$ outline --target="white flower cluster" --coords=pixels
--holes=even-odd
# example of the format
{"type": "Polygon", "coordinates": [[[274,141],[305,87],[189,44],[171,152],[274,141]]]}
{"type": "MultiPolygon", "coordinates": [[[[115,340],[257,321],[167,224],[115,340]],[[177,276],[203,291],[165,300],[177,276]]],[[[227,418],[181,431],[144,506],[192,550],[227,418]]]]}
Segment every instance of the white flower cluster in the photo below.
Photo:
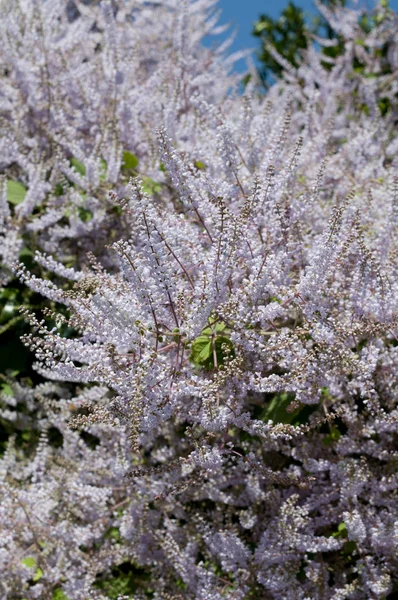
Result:
{"type": "Polygon", "coordinates": [[[320,49],[310,47],[298,69],[291,68],[263,97],[254,75],[242,94],[224,49],[208,50],[201,43],[206,35],[218,32],[214,0],[148,2],[128,0],[56,2],[2,0],[5,17],[0,27],[2,84],[0,92],[2,189],[0,196],[0,246],[4,283],[16,274],[21,284],[43,297],[43,316],[26,307],[23,312],[32,329],[23,339],[36,355],[35,370],[43,383],[7,378],[1,397],[1,417],[11,432],[1,464],[0,598],[70,599],[144,598],[319,600],[387,598],[398,573],[397,478],[398,193],[397,126],[398,110],[398,16],[381,3],[371,15],[350,8],[320,9],[341,38],[341,50],[326,61],[320,49]],[[32,267],[14,266],[22,247],[32,253],[32,267]]]}

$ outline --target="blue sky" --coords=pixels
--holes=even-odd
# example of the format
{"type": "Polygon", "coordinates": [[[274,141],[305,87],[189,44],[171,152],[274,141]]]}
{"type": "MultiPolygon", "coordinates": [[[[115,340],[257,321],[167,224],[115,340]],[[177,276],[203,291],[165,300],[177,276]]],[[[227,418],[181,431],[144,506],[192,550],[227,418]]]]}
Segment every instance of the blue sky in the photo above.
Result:
{"type": "MultiPolygon", "coordinates": [[[[219,0],[219,5],[223,12],[221,23],[228,22],[232,24],[234,29],[238,28],[237,37],[232,48],[233,51],[248,48],[258,48],[258,41],[251,34],[253,24],[261,13],[265,13],[276,18],[288,3],[288,0],[219,0]]],[[[303,10],[316,15],[316,9],[313,4],[312,0],[294,0],[294,3],[303,8],[303,10]]],[[[396,11],[398,11],[398,0],[390,0],[390,6],[396,11]]],[[[362,5],[373,6],[373,1],[366,0],[360,2],[362,5]]],[[[243,63],[240,68],[245,68],[243,63]]]]}

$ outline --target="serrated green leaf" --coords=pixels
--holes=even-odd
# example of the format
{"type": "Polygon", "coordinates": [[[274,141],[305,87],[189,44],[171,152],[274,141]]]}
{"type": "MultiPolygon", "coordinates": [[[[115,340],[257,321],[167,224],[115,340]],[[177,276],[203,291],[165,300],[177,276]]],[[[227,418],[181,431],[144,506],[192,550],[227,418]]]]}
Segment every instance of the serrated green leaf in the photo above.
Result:
{"type": "Polygon", "coordinates": [[[85,176],[86,174],[86,168],[82,162],[77,159],[73,157],[70,159],[70,163],[80,175],[85,176]]]}
{"type": "Polygon", "coordinates": [[[207,341],[206,343],[201,346],[201,350],[199,352],[197,356],[197,361],[200,365],[201,364],[205,362],[211,357],[213,353],[213,349],[211,341],[207,341]]]}
{"type": "Polygon", "coordinates": [[[33,557],[27,557],[21,560],[21,564],[29,568],[32,568],[36,567],[36,559],[33,557]]]}
{"type": "Polygon", "coordinates": [[[192,342],[190,359],[194,364],[208,368],[213,368],[224,364],[226,356],[224,345],[230,349],[228,353],[230,358],[234,358],[235,354],[232,342],[226,335],[219,335],[224,332],[228,329],[226,324],[222,322],[218,322],[204,328],[199,336],[192,342]]]}
{"type": "Polygon", "coordinates": [[[139,163],[139,160],[137,156],[128,151],[124,151],[123,153],[122,164],[122,169],[132,170],[136,169],[139,163]]]}
{"type": "Polygon", "coordinates": [[[190,357],[191,361],[198,365],[202,365],[207,362],[212,355],[213,351],[211,339],[206,335],[202,335],[196,338],[192,344],[191,356],[190,357]]]}
{"type": "Polygon", "coordinates": [[[10,203],[14,205],[18,205],[24,201],[27,191],[26,187],[20,182],[11,180],[7,180],[7,198],[10,203]]]}

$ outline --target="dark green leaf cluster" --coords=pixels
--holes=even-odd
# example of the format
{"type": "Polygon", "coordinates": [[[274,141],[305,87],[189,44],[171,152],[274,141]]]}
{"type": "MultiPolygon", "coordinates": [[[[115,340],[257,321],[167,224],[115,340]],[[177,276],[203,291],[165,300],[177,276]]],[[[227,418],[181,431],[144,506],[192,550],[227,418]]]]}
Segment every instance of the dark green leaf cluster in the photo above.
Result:
{"type": "Polygon", "coordinates": [[[268,81],[270,77],[280,77],[284,70],[282,65],[275,60],[267,48],[267,45],[271,45],[275,50],[293,66],[298,67],[301,60],[300,53],[300,49],[306,49],[308,44],[308,38],[309,30],[303,10],[290,1],[288,6],[283,10],[279,18],[275,19],[265,14],[261,15],[259,19],[254,26],[253,34],[261,40],[262,48],[258,58],[262,64],[260,73],[264,82],[268,81]]]}
{"type": "MultiPolygon", "coordinates": [[[[342,36],[335,32],[326,19],[321,15],[312,16],[306,15],[302,9],[292,2],[287,5],[279,17],[275,19],[263,13],[253,27],[253,35],[261,40],[261,49],[258,54],[260,65],[260,75],[263,82],[266,86],[276,78],[282,77],[286,69],[275,57],[270,51],[271,46],[290,66],[297,68],[303,63],[303,51],[307,50],[314,36],[323,37],[335,43],[324,47],[320,50],[325,57],[336,58],[344,53],[344,40],[342,36]]],[[[360,30],[366,35],[384,20],[383,13],[377,12],[370,13],[364,11],[358,22],[360,30]]],[[[385,43],[381,48],[377,48],[376,52],[380,58],[384,58],[384,66],[380,75],[391,73],[391,69],[387,58],[389,46],[385,43]]],[[[366,65],[355,57],[353,65],[354,72],[368,76],[377,76],[377,74],[365,74],[366,65]]],[[[345,0],[329,0],[323,3],[330,8],[346,4],[345,0]]],[[[384,9],[388,10],[388,0],[384,0],[379,5],[384,9]]],[[[380,106],[383,116],[388,109],[385,102],[380,106]]],[[[322,64],[325,69],[329,70],[332,66],[325,60],[322,64]]],[[[364,45],[364,41],[360,38],[355,42],[360,45],[364,45]]]]}
{"type": "Polygon", "coordinates": [[[232,342],[228,337],[229,331],[224,322],[218,322],[203,329],[201,335],[196,338],[192,343],[190,359],[195,365],[211,370],[225,363],[228,358],[234,358],[235,354],[232,342]]]}

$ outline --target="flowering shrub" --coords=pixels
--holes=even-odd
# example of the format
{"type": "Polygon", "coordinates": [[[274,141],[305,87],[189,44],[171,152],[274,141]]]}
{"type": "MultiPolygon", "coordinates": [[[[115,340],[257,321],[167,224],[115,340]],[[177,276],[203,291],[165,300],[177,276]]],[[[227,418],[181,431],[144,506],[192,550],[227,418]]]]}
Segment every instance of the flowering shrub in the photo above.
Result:
{"type": "Polygon", "coordinates": [[[1,108],[3,119],[2,248],[4,283],[14,276],[33,294],[45,298],[40,315],[27,305],[21,310],[31,328],[22,340],[36,354],[35,379],[4,377],[1,416],[11,433],[1,463],[2,488],[1,593],[3,598],[102,599],[106,598],[281,599],[383,599],[393,590],[398,568],[397,491],[397,229],[398,225],[397,126],[398,15],[378,5],[369,32],[360,25],[360,12],[348,9],[322,10],[343,41],[341,52],[325,64],[325,55],[310,46],[297,70],[285,63],[284,76],[263,98],[257,95],[254,78],[240,96],[223,49],[205,51],[200,39],[217,28],[209,13],[214,1],[119,2],[71,5],[22,1],[9,4],[1,52],[5,73],[1,108]],[[14,266],[22,247],[34,260],[14,266]]]}

